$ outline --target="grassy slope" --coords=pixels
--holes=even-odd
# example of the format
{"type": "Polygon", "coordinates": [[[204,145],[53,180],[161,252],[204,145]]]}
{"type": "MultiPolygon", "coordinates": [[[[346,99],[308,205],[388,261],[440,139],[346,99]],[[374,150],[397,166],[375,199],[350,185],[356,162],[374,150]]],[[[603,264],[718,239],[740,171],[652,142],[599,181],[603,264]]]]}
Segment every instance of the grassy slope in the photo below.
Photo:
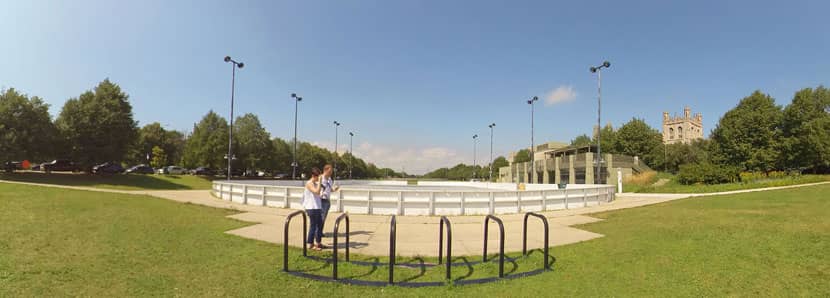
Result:
{"type": "MultiPolygon", "coordinates": [[[[224,218],[230,211],[176,203],[148,197],[50,189],[0,183],[0,296],[39,296],[72,295],[94,296],[155,295],[216,296],[288,295],[339,296],[568,296],[581,295],[604,296],[709,296],[740,295],[749,296],[830,295],[830,259],[826,252],[830,250],[830,203],[826,199],[830,185],[788,190],[683,200],[653,206],[597,214],[607,221],[584,225],[585,229],[605,234],[603,238],[552,249],[557,261],[554,272],[528,278],[485,285],[414,289],[396,288],[371,288],[324,283],[297,278],[281,273],[281,247],[221,233],[247,224],[224,218]]],[[[344,267],[341,276],[367,275],[361,279],[383,279],[385,268],[344,267]]],[[[319,268],[318,273],[329,273],[327,264],[302,260],[297,250],[292,250],[292,268],[319,268]]],[[[440,280],[442,270],[430,269],[416,281],[440,280]]],[[[494,274],[496,265],[475,266],[473,275],[494,274]]],[[[518,263],[519,271],[535,269],[539,264],[535,262],[518,263]]],[[[415,277],[419,273],[397,268],[399,278],[415,277]]],[[[459,268],[453,271],[456,276],[466,275],[468,270],[459,268]]]]}
{"type": "Polygon", "coordinates": [[[102,188],[124,190],[175,190],[198,189],[210,189],[211,185],[211,179],[207,177],[194,176],[188,175],[142,175],[138,174],[102,175],[59,173],[48,174],[35,172],[18,172],[13,174],[0,173],[0,180],[7,180],[40,183],[102,188]]]}
{"type": "Polygon", "coordinates": [[[659,186],[650,186],[652,182],[645,185],[638,185],[633,183],[623,186],[625,192],[649,193],[707,193],[771,187],[813,183],[820,182],[830,181],[830,175],[803,175],[795,177],[789,177],[756,181],[747,183],[740,182],[709,185],[698,184],[694,185],[686,185],[678,183],[673,175],[659,173],[658,178],[670,179],[669,183],[659,186]]]}

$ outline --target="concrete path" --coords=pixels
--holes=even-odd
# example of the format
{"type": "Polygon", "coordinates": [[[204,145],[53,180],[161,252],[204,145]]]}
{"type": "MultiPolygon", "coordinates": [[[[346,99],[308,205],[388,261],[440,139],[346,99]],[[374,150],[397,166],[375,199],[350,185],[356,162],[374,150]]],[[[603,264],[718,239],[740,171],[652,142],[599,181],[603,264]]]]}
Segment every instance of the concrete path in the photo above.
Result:
{"type": "MultiPolygon", "coordinates": [[[[6,181],[0,182],[117,193],[147,195],[182,202],[241,211],[227,217],[255,224],[226,232],[235,235],[282,245],[285,216],[296,210],[238,204],[215,198],[209,190],[161,191],[146,190],[130,191],[6,181]]],[[[830,182],[704,194],[645,194],[627,193],[617,194],[615,201],[601,205],[575,209],[539,212],[548,219],[550,230],[550,246],[557,246],[595,239],[603,235],[579,229],[573,226],[602,220],[585,214],[643,206],[692,197],[763,191],[826,184],[830,182]]],[[[428,216],[397,216],[397,253],[402,256],[438,256],[438,223],[440,217],[428,216]]],[[[388,255],[390,221],[391,216],[350,214],[351,223],[350,250],[355,253],[380,256],[388,255]]],[[[482,254],[484,216],[451,216],[453,239],[453,256],[482,254]]],[[[500,215],[505,227],[505,252],[521,251],[523,214],[500,215]]],[[[537,218],[530,218],[528,228],[528,248],[541,248],[543,244],[542,224],[537,218]]],[[[300,217],[295,219],[289,230],[289,245],[301,247],[303,237],[300,217]]],[[[498,253],[498,226],[491,222],[488,246],[490,253],[498,253]]],[[[324,231],[331,234],[335,220],[340,214],[332,211],[327,218],[324,231]]],[[[323,238],[324,244],[332,244],[333,238],[323,238]]],[[[345,238],[341,236],[338,240],[342,249],[345,238]]]]}

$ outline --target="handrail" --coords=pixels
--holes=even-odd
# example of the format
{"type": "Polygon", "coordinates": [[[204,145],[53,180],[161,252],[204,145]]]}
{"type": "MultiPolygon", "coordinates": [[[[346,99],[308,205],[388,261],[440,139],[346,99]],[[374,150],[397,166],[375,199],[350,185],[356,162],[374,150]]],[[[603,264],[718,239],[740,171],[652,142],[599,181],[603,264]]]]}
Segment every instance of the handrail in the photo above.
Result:
{"type": "Polygon", "coordinates": [[[389,253],[389,257],[388,284],[394,284],[394,271],[396,251],[396,216],[392,214],[390,224],[390,236],[389,253]]]}
{"type": "Polygon", "coordinates": [[[523,226],[523,243],[522,254],[527,257],[527,224],[529,216],[533,216],[538,218],[542,221],[544,229],[544,238],[543,253],[544,255],[543,268],[549,271],[550,267],[548,260],[549,254],[549,228],[547,218],[537,213],[532,212],[528,212],[524,215],[523,226]]]}
{"type": "Polygon", "coordinates": [[[446,268],[446,279],[449,280],[451,279],[451,266],[452,260],[451,256],[452,250],[452,238],[451,225],[449,219],[445,216],[441,216],[439,223],[439,249],[438,264],[442,264],[443,250],[443,238],[444,224],[447,228],[447,245],[446,268]]]}
{"type": "MultiPolygon", "coordinates": [[[[298,215],[302,215],[303,223],[303,233],[301,238],[305,237],[307,233],[307,216],[305,212],[301,210],[293,212],[286,217],[284,225],[283,251],[283,271],[288,273],[288,250],[289,242],[288,244],[289,235],[288,237],[289,227],[290,223],[293,218],[298,215]]],[[[307,256],[307,245],[305,241],[302,241],[303,245],[303,256],[307,256]]]]}
{"type": "Polygon", "coordinates": [[[490,219],[494,221],[499,225],[500,236],[499,241],[500,248],[499,253],[499,278],[503,278],[504,274],[504,226],[502,220],[497,217],[493,215],[488,215],[485,217],[484,228],[483,262],[487,262],[488,228],[490,219]]]}
{"type": "Polygon", "coordinates": [[[346,222],[346,239],[345,258],[348,263],[349,259],[349,248],[350,242],[349,237],[350,231],[349,222],[350,222],[349,218],[348,213],[342,213],[336,220],[334,225],[333,246],[333,262],[332,266],[333,270],[333,279],[336,280],[338,279],[337,273],[338,274],[337,268],[338,262],[338,235],[340,221],[345,218],[346,222]]]}

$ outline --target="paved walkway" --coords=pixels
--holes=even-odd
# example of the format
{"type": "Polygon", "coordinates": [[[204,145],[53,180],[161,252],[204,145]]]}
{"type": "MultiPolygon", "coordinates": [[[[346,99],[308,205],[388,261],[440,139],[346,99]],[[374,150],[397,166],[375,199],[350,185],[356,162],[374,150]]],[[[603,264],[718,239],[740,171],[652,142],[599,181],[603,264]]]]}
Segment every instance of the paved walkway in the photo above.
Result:
{"type": "MultiPolygon", "coordinates": [[[[117,193],[148,195],[170,200],[241,211],[227,217],[255,224],[226,232],[239,236],[278,244],[282,244],[285,216],[295,210],[233,203],[215,198],[209,190],[159,191],[149,190],[131,191],[6,181],[1,182],[117,193]]],[[[772,190],[826,184],[830,182],[704,194],[643,194],[629,193],[617,194],[615,201],[601,205],[575,209],[540,212],[550,223],[550,246],[570,244],[602,237],[603,235],[579,229],[573,226],[602,220],[585,214],[650,205],[685,198],[772,190]]],[[[438,227],[439,217],[429,216],[397,216],[397,253],[402,256],[437,256],[438,227]]],[[[351,223],[350,246],[352,252],[361,254],[382,256],[388,254],[390,216],[350,214],[351,223]]],[[[478,255],[482,253],[483,216],[451,216],[453,239],[453,255],[478,255]]],[[[521,251],[521,243],[523,214],[499,215],[505,225],[505,251],[510,252],[521,251]]],[[[542,224],[538,219],[530,218],[528,228],[528,248],[541,248],[543,244],[542,224]]],[[[289,232],[289,241],[291,246],[300,246],[303,240],[301,219],[297,218],[289,232]]],[[[488,246],[490,253],[498,252],[498,225],[491,223],[488,246]]],[[[330,234],[336,217],[341,214],[332,211],[327,218],[324,230],[330,234]]],[[[324,238],[324,244],[331,244],[333,238],[324,238]]],[[[345,240],[342,236],[338,241],[342,245],[345,240]]]]}

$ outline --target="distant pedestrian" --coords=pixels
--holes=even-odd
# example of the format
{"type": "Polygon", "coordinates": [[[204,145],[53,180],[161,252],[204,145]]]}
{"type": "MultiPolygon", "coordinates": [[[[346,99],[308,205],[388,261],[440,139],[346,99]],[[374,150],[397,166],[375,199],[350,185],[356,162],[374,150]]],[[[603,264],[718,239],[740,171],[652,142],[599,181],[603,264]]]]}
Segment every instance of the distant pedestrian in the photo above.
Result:
{"type": "Polygon", "coordinates": [[[322,236],[322,207],[320,194],[322,189],[320,181],[320,170],[314,167],[311,171],[311,178],[306,182],[303,197],[302,204],[310,220],[310,228],[308,232],[306,244],[310,245],[312,250],[322,250],[323,247],[321,242],[322,236]]]}

